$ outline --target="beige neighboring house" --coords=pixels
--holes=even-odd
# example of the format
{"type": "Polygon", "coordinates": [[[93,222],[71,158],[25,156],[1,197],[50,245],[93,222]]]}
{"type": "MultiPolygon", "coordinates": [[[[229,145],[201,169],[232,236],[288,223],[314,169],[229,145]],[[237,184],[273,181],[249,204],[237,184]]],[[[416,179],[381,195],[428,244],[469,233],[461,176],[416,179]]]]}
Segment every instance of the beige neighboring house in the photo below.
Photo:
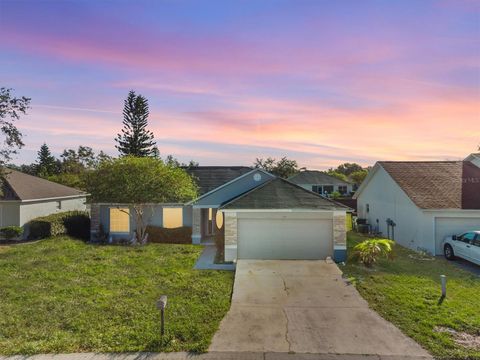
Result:
{"type": "Polygon", "coordinates": [[[15,170],[5,169],[5,177],[3,183],[3,193],[0,199],[0,227],[11,226],[24,226],[31,220],[38,217],[49,215],[55,213],[76,210],[86,210],[86,201],[88,194],[79,190],[59,184],[34,176],[29,175],[15,170]]]}
{"type": "Polygon", "coordinates": [[[443,241],[447,236],[458,235],[464,232],[475,230],[480,230],[480,154],[472,154],[462,161],[383,161],[377,162],[372,170],[354,195],[357,200],[359,218],[367,219],[372,228],[381,232],[383,236],[392,238],[400,244],[415,250],[425,250],[435,255],[443,254],[443,241]]]}

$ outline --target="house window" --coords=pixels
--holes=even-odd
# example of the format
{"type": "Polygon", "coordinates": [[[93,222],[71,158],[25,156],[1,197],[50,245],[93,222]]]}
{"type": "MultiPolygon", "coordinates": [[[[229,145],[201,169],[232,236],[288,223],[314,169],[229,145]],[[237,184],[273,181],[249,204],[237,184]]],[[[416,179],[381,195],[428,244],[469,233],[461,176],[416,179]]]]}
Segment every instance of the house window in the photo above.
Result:
{"type": "Polygon", "coordinates": [[[334,189],[333,185],[327,185],[323,186],[323,193],[326,194],[331,194],[334,190],[334,189]]]}
{"type": "Polygon", "coordinates": [[[338,186],[338,192],[343,195],[345,195],[347,192],[347,186],[343,185],[339,185],[341,186],[338,186]]]}
{"type": "Polygon", "coordinates": [[[62,206],[61,201],[56,201],[56,208],[57,210],[61,210],[61,204],[62,206]]]}
{"type": "Polygon", "coordinates": [[[319,193],[317,194],[322,194],[322,186],[320,185],[313,185],[312,188],[312,192],[319,193]]]}
{"type": "Polygon", "coordinates": [[[164,208],[163,209],[163,227],[166,228],[175,228],[182,227],[183,225],[183,208],[181,207],[166,207],[164,208]]]}
{"type": "Polygon", "coordinates": [[[110,233],[130,233],[130,223],[129,208],[110,208],[110,233]]]}

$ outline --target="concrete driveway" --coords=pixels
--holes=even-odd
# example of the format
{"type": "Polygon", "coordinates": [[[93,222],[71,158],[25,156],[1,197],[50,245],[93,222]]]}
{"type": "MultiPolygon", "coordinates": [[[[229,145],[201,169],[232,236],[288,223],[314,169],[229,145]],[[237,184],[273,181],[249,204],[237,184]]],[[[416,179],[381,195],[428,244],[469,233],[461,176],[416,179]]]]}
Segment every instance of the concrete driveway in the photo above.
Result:
{"type": "Polygon", "coordinates": [[[341,271],[334,263],[324,261],[254,260],[239,260],[237,264],[231,308],[221,323],[220,328],[213,338],[209,351],[287,352],[333,354],[366,354],[404,356],[428,356],[427,352],[411,339],[403,334],[394,326],[369,309],[367,304],[352,285],[347,284],[341,276],[341,271]]]}

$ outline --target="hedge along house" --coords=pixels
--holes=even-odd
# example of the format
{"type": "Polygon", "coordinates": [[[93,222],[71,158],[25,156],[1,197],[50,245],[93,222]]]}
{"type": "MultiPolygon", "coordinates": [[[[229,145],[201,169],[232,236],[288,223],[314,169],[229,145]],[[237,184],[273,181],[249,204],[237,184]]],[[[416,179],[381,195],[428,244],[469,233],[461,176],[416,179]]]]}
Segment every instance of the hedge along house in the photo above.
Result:
{"type": "MultiPolygon", "coordinates": [[[[225,261],[234,261],[239,258],[252,259],[323,259],[330,256],[341,262],[345,259],[346,249],[346,236],[345,223],[347,207],[341,205],[262,170],[243,167],[194,167],[187,170],[196,180],[200,190],[200,197],[186,204],[149,204],[149,225],[169,228],[190,227],[192,232],[191,239],[193,244],[209,243],[217,234],[225,237],[225,261]]],[[[98,235],[100,227],[112,238],[132,237],[135,225],[128,214],[131,210],[129,204],[93,204],[92,209],[92,238],[98,235]]]]}
{"type": "Polygon", "coordinates": [[[9,169],[5,169],[5,174],[3,180],[3,193],[0,200],[0,227],[11,226],[19,226],[26,227],[24,236],[28,236],[28,222],[33,219],[38,217],[50,215],[56,213],[77,210],[86,211],[86,201],[88,194],[82,191],[14,170],[9,169]]]}

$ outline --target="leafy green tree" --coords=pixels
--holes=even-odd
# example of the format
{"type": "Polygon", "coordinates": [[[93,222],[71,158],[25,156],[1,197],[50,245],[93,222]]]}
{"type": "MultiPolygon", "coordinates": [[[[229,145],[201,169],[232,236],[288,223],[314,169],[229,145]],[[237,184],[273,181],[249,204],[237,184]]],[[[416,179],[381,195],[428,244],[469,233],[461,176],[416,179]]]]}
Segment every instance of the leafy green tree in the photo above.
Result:
{"type": "Polygon", "coordinates": [[[51,153],[50,149],[45,142],[40,148],[38,152],[37,165],[37,170],[36,172],[38,176],[47,177],[59,173],[60,170],[58,161],[51,153]]]}
{"type": "Polygon", "coordinates": [[[362,170],[356,171],[351,174],[350,173],[350,178],[355,184],[360,185],[364,180],[368,174],[368,171],[364,169],[362,170]]]}
{"type": "Polygon", "coordinates": [[[327,174],[336,178],[343,181],[348,182],[349,180],[346,175],[335,170],[334,170],[331,169],[326,172],[327,174]]]}
{"type": "Polygon", "coordinates": [[[48,180],[67,186],[75,188],[79,190],[86,191],[85,178],[85,173],[59,173],[47,177],[48,180]]]}
{"type": "Polygon", "coordinates": [[[99,159],[106,159],[110,157],[101,151],[97,157],[92,148],[87,146],[79,146],[77,150],[73,149],[65,149],[61,155],[62,161],[62,172],[67,173],[76,174],[80,174],[86,170],[96,168],[99,159]]]}
{"type": "Polygon", "coordinates": [[[197,188],[193,179],[181,168],[168,165],[161,160],[150,157],[139,157],[126,156],[101,163],[97,169],[87,173],[86,178],[86,187],[94,202],[110,202],[131,204],[133,212],[129,214],[135,221],[136,226],[135,233],[135,239],[137,243],[144,244],[147,240],[146,228],[148,223],[148,218],[153,212],[152,203],[179,203],[191,200],[197,196],[197,188]]]}
{"type": "Polygon", "coordinates": [[[189,168],[199,166],[199,163],[193,160],[190,160],[189,163],[185,163],[181,162],[172,155],[168,155],[165,159],[165,163],[170,166],[176,167],[189,168]]]}
{"type": "Polygon", "coordinates": [[[340,165],[335,169],[329,169],[329,171],[334,171],[343,174],[348,177],[349,176],[354,172],[363,170],[363,167],[360,165],[356,163],[348,163],[348,162],[340,165]]]}
{"type": "Polygon", "coordinates": [[[10,157],[18,152],[16,151],[25,145],[22,141],[22,134],[15,125],[15,121],[19,120],[21,115],[25,115],[30,105],[31,98],[23,97],[18,98],[13,96],[12,89],[1,87],[0,90],[0,133],[4,139],[0,142],[4,145],[0,149],[0,166],[3,166],[12,159],[10,157]]]}
{"type": "Polygon", "coordinates": [[[142,157],[158,155],[158,149],[156,149],[153,132],[147,130],[149,111],[148,100],[141,95],[136,95],[134,91],[130,91],[127,98],[124,103],[123,118],[123,128],[117,136],[115,140],[118,144],[116,146],[121,156],[131,156],[142,157]]]}
{"type": "Polygon", "coordinates": [[[264,170],[282,178],[289,178],[297,173],[302,169],[300,169],[296,160],[291,160],[286,157],[283,157],[278,161],[274,158],[269,157],[265,159],[261,158],[257,158],[254,163],[254,167],[264,169],[264,170]]]}

